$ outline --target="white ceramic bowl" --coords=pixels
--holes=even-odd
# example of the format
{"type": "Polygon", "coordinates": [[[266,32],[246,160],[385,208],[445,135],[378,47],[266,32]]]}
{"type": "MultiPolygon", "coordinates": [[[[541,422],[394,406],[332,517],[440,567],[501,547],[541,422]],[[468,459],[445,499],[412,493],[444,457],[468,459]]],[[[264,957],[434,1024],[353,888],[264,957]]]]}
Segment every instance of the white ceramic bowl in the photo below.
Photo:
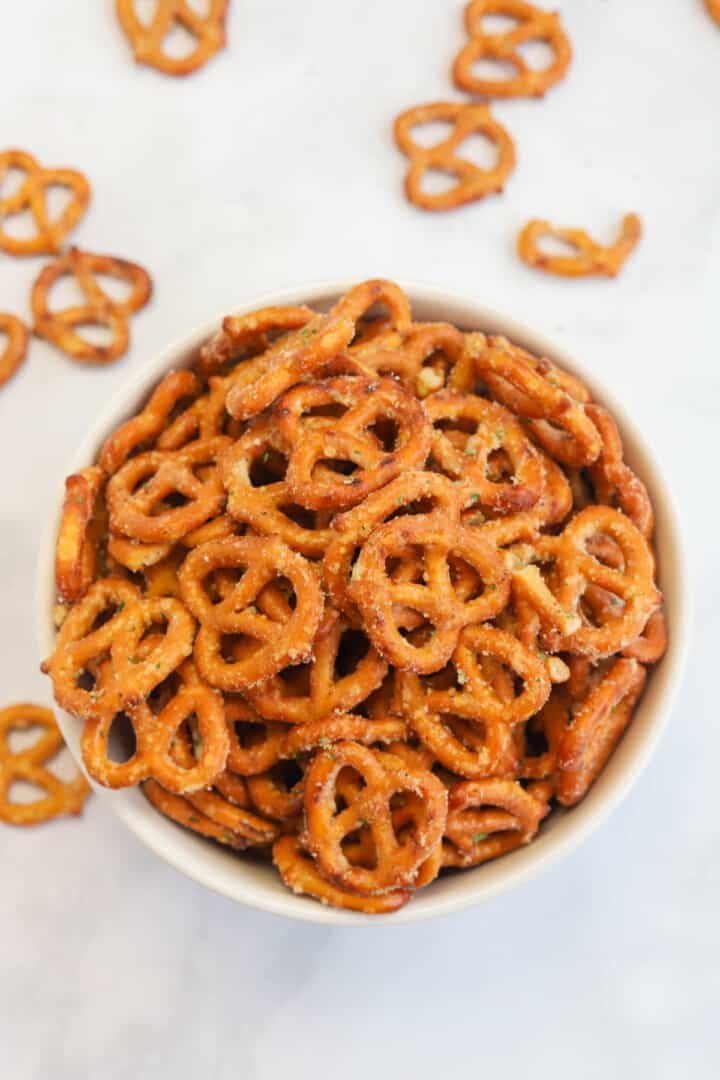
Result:
{"type": "MultiPolygon", "coordinates": [[[[555,810],[533,843],[498,860],[461,873],[445,876],[421,891],[399,912],[378,918],[332,909],[288,891],[273,868],[256,864],[192,834],[161,816],[137,789],[113,792],[94,785],[97,792],[146,845],[183,873],[228,898],[262,910],[292,918],[331,925],[379,925],[408,922],[447,914],[479,903],[524,882],[578,846],[618,806],[645,767],[671,711],[683,667],[688,637],[688,591],[677,517],[654,452],[608,391],[576,360],[527,327],[480,304],[473,299],[433,287],[401,281],[410,298],[415,316],[423,320],[447,320],[462,328],[503,334],[535,353],[548,356],[584,380],[598,400],[608,407],[621,429],[627,460],[647,484],[656,514],[656,542],[660,583],[665,595],[670,632],[668,653],[651,676],[632,725],[597,782],[579,805],[569,811],[555,810]]],[[[219,325],[219,318],[184,336],[149,362],[112,401],[88,432],[58,482],[58,505],[43,544],[38,567],[38,620],[43,657],[52,650],[54,635],[51,611],[55,594],[53,574],[54,547],[64,475],[92,463],[106,435],[141,406],[166,370],[191,364],[201,346],[219,325]]],[[[305,303],[324,310],[354,282],[337,282],[288,290],[251,299],[236,310],[251,310],[269,305],[305,303]]],[[[72,753],[79,760],[80,721],[62,712],[58,720],[72,753]]]]}

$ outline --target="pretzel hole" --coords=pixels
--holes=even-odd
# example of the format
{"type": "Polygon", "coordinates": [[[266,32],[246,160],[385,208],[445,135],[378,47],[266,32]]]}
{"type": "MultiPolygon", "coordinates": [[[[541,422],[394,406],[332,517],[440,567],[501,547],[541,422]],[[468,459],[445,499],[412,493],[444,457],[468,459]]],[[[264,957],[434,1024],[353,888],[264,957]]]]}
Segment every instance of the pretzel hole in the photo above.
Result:
{"type": "Polygon", "coordinates": [[[21,805],[28,805],[40,801],[48,796],[48,792],[38,785],[24,780],[14,779],[9,786],[7,799],[10,804],[21,805]]]}
{"type": "Polygon", "coordinates": [[[294,503],[286,503],[278,506],[278,510],[298,526],[307,530],[314,530],[317,526],[317,513],[294,503]]]}
{"type": "Polygon", "coordinates": [[[480,33],[487,36],[504,35],[511,31],[518,26],[520,20],[511,15],[496,13],[488,13],[482,15],[473,29],[474,34],[480,33]]]}
{"type": "Polygon", "coordinates": [[[574,258],[578,256],[578,248],[568,240],[552,233],[543,233],[537,239],[537,247],[540,253],[549,257],[574,258]]]}
{"type": "Polygon", "coordinates": [[[448,566],[451,584],[460,602],[467,603],[483,595],[486,589],[483,579],[475,568],[456,556],[449,556],[448,561],[448,566]]]}
{"type": "MultiPolygon", "coordinates": [[[[363,775],[351,766],[343,766],[336,777],[335,786],[335,812],[340,813],[346,809],[355,801],[362,790],[367,786],[363,775]]],[[[331,747],[329,753],[333,753],[331,747]]],[[[350,832],[349,836],[354,835],[350,832]]]]}
{"type": "Polygon", "coordinates": [[[107,756],[110,761],[119,764],[127,762],[133,757],[136,751],[136,738],[133,725],[128,715],[123,712],[114,715],[108,734],[107,745],[107,756]]]}
{"type": "Polygon", "coordinates": [[[276,483],[284,478],[287,470],[287,458],[272,448],[263,448],[251,463],[249,473],[251,483],[253,487],[261,487],[276,483]]]}
{"type": "Polygon", "coordinates": [[[46,303],[49,311],[54,312],[87,304],[87,298],[74,274],[69,271],[64,271],[52,284],[46,296],[46,303]]]}
{"type": "Polygon", "coordinates": [[[288,759],[279,762],[270,770],[270,774],[279,789],[289,794],[301,783],[304,777],[304,772],[298,762],[292,759],[288,759]]]}
{"type": "Polygon", "coordinates": [[[287,698],[306,698],[310,696],[310,664],[302,664],[283,669],[279,672],[277,678],[281,679],[284,689],[283,696],[287,698]]]}
{"type": "Polygon", "coordinates": [[[438,168],[429,168],[424,172],[421,183],[421,190],[428,195],[441,195],[453,190],[460,183],[455,173],[450,170],[445,170],[438,168]]]}
{"type": "Polygon", "coordinates": [[[377,439],[382,449],[387,452],[391,452],[396,448],[400,432],[399,425],[395,419],[391,417],[381,417],[365,430],[377,439]]]}
{"type": "Polygon", "coordinates": [[[418,146],[425,148],[434,147],[448,139],[454,130],[454,125],[448,121],[435,120],[420,124],[412,127],[410,133],[413,142],[418,146]]]}
{"type": "Polygon", "coordinates": [[[160,0],[135,0],[133,5],[135,14],[139,22],[148,27],[153,21],[158,10],[160,0]]]}
{"type": "Polygon", "coordinates": [[[224,662],[229,665],[240,663],[248,659],[262,647],[262,643],[256,639],[252,638],[247,635],[235,634],[221,635],[220,648],[220,654],[224,662]]]}
{"type": "Polygon", "coordinates": [[[28,176],[24,169],[13,166],[6,170],[0,179],[0,200],[8,199],[15,195],[26,181],[28,176]]]}
{"type": "Polygon", "coordinates": [[[183,25],[175,21],[162,40],[161,47],[162,52],[172,59],[183,60],[192,55],[198,47],[198,39],[183,25]]]}
{"type": "Polygon", "coordinates": [[[17,212],[4,215],[2,219],[2,231],[8,236],[16,240],[27,240],[37,235],[38,227],[32,212],[27,208],[17,212]]]}
{"type": "Polygon", "coordinates": [[[49,730],[41,724],[33,724],[26,727],[20,728],[11,728],[7,734],[7,744],[11,754],[18,754],[30,748],[49,730]]]}
{"type": "Polygon", "coordinates": [[[498,144],[482,132],[477,131],[469,134],[459,145],[454,152],[456,156],[470,162],[484,171],[490,171],[496,168],[500,154],[498,144]]]}
{"type": "Polygon", "coordinates": [[[482,56],[477,58],[471,66],[471,74],[474,78],[494,82],[502,82],[517,76],[518,72],[515,66],[508,60],[503,60],[498,58],[482,56]]]}
{"type": "Polygon", "coordinates": [[[507,453],[503,449],[498,449],[490,452],[487,459],[486,468],[486,473],[489,479],[493,482],[498,483],[506,481],[514,476],[514,467],[507,453]]]}
{"type": "Polygon", "coordinates": [[[525,756],[530,758],[539,757],[548,752],[549,746],[546,735],[542,727],[536,726],[529,723],[525,728],[525,756]]]}
{"type": "Polygon", "coordinates": [[[337,681],[353,673],[368,654],[370,647],[369,641],[364,632],[354,629],[348,629],[343,632],[335,659],[334,670],[334,676],[337,681]]]}
{"type": "Polygon", "coordinates": [[[350,476],[357,471],[360,466],[350,459],[334,458],[321,458],[315,464],[315,469],[320,468],[330,472],[336,473],[342,476],[350,476]]]}
{"type": "Polygon", "coordinates": [[[68,186],[61,184],[50,184],[45,189],[45,201],[48,218],[51,222],[55,222],[60,219],[73,198],[73,192],[68,186]]]}
{"type": "Polygon", "coordinates": [[[268,726],[265,722],[259,721],[241,720],[243,721],[235,721],[234,728],[238,743],[242,749],[249,750],[264,745],[267,741],[269,737],[269,731],[268,726]]]}
{"type": "Polygon", "coordinates": [[[113,275],[100,272],[95,272],[94,276],[97,283],[112,301],[121,305],[125,304],[129,299],[133,291],[132,283],[124,278],[117,275],[113,275]]]}
{"type": "Polygon", "coordinates": [[[91,345],[102,349],[110,346],[114,340],[114,336],[110,327],[102,323],[97,322],[78,323],[73,326],[73,331],[91,345]]]}
{"type": "Polygon", "coordinates": [[[529,40],[518,45],[515,51],[521,56],[528,68],[534,71],[545,71],[554,64],[555,56],[553,48],[546,40],[538,38],[529,40]]]}

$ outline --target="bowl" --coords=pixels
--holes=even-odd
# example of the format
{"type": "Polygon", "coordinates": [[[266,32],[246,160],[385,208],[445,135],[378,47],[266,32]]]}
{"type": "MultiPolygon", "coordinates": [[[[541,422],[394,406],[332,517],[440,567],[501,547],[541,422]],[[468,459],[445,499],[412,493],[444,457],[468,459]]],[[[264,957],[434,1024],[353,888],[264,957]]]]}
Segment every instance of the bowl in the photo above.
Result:
{"type": "MultiPolygon", "coordinates": [[[[569,810],[555,810],[532,843],[497,860],[458,874],[444,876],[414,896],[411,903],[383,919],[331,908],[289,892],[273,868],[233,854],[185,830],[160,815],[137,789],[111,791],[93,784],[98,793],[142,842],[185,875],[230,899],[273,914],[328,925],[383,925],[387,922],[404,923],[448,914],[485,901],[526,881],[578,847],[622,801],[647,764],[669,715],[680,682],[687,645],[689,618],[688,590],[678,519],[657,458],[646,439],[599,381],[570,355],[528,327],[465,296],[439,288],[401,281],[418,319],[447,320],[464,329],[478,329],[504,335],[537,354],[548,356],[585,381],[594,397],[612,412],[625,444],[626,460],[647,485],[656,515],[655,540],[660,584],[665,594],[670,643],[664,659],[652,673],[633,722],[599,778],[581,803],[569,810]]],[[[219,317],[185,335],[150,361],[115,396],[85,436],[58,481],[58,505],[41,548],[37,578],[37,613],[42,657],[49,655],[53,648],[54,544],[61,511],[63,477],[91,463],[108,433],[139,408],[168,369],[189,365],[220,323],[219,317]]],[[[344,281],[295,288],[240,302],[238,312],[273,305],[305,303],[325,310],[355,282],[344,281]]],[[[58,721],[72,754],[79,761],[80,721],[58,710],[58,721]]]]}

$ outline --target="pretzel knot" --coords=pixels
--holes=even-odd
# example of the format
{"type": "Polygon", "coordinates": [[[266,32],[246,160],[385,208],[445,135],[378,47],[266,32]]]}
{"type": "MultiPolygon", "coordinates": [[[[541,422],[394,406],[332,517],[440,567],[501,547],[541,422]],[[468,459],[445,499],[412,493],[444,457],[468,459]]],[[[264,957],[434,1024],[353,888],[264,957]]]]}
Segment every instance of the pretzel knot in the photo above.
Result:
{"type": "Polygon", "coordinates": [[[639,242],[642,232],[641,219],[635,214],[628,214],[623,218],[620,235],[616,242],[608,247],[601,246],[582,229],[557,227],[544,220],[534,219],[523,228],[518,237],[517,248],[520,257],[530,266],[553,274],[572,277],[594,275],[617,276],[627,259],[639,242]],[[575,249],[575,253],[566,255],[545,253],[540,242],[547,237],[554,238],[565,243],[575,249]]]}
{"type": "Polygon", "coordinates": [[[218,461],[232,440],[222,436],[198,441],[178,451],[148,451],[130,459],[108,482],[107,495],[111,529],[116,533],[147,543],[165,543],[177,541],[221,512],[226,501],[218,461]],[[183,499],[182,505],[172,505],[178,495],[183,499]]]}
{"type": "Polygon", "coordinates": [[[104,478],[102,470],[99,466],[91,466],[66,478],[62,515],[56,543],[55,562],[55,578],[58,595],[63,601],[74,602],[84,595],[95,577],[96,552],[90,530],[96,503],[104,478]]]}
{"type": "Polygon", "coordinates": [[[7,313],[0,313],[0,334],[6,337],[5,347],[0,355],[0,387],[7,382],[23,362],[26,356],[29,342],[29,332],[26,326],[19,318],[7,313]]]}
{"type": "Polygon", "coordinates": [[[147,303],[152,291],[151,279],[145,270],[137,264],[111,256],[91,254],[72,247],[68,252],[43,269],[33,285],[31,299],[35,333],[54,344],[71,358],[83,363],[106,364],[124,355],[129,345],[129,316],[147,303]],[[65,275],[72,275],[85,297],[85,303],[58,311],[49,308],[49,293],[55,283],[65,275]],[[115,300],[103,290],[97,279],[98,274],[108,275],[130,285],[130,293],[124,301],[115,300]],[[95,326],[108,328],[112,339],[109,345],[94,345],[76,332],[76,327],[95,326]]]}
{"type": "Polygon", "coordinates": [[[426,674],[439,670],[450,659],[462,627],[490,619],[503,609],[509,597],[509,580],[503,558],[495,547],[468,529],[429,516],[400,517],[378,527],[363,544],[347,592],[362,614],[366,630],[379,653],[399,668],[426,674]],[[431,627],[432,631],[416,644],[402,635],[397,610],[419,614],[422,622],[431,627]],[[415,548],[419,556],[416,570],[408,580],[393,580],[388,573],[388,561],[403,558],[409,547],[415,548]],[[471,589],[461,591],[455,584],[458,564],[468,569],[471,589]]]}
{"type": "Polygon", "coordinates": [[[65,745],[51,710],[32,704],[16,704],[0,709],[0,820],[8,824],[19,825],[39,824],[64,814],[79,814],[91,788],[81,774],[69,782],[64,782],[44,767],[65,745]],[[46,796],[29,803],[19,803],[10,800],[10,788],[16,782],[24,782],[46,791],[46,796]],[[33,727],[43,728],[43,734],[30,746],[17,752],[11,751],[9,737],[12,731],[22,731],[33,727]]]}
{"type": "Polygon", "coordinates": [[[99,463],[102,469],[109,474],[116,472],[138,447],[144,446],[150,441],[158,438],[168,422],[170,415],[184,399],[196,397],[200,387],[197,377],[190,370],[169,371],[159,383],[142,411],[126,421],[107,438],[100,452],[99,463]]]}
{"type": "Polygon", "coordinates": [[[119,21],[132,46],[135,59],[167,74],[177,76],[187,75],[199,68],[226,44],[225,22],[228,4],[228,0],[209,0],[207,15],[200,15],[189,0],[158,0],[154,16],[150,22],[143,21],[136,13],[137,0],[116,0],[116,9],[119,21]],[[162,46],[174,25],[181,25],[196,41],[195,49],[181,57],[170,56],[162,46]]]}
{"type": "Polygon", "coordinates": [[[542,96],[546,90],[561,80],[572,58],[571,44],[562,27],[558,14],[546,12],[523,0],[471,0],[465,10],[465,25],[470,39],[457,56],[453,65],[453,79],[458,88],[476,94],[493,97],[542,96]],[[553,52],[552,61],[541,69],[531,68],[520,51],[520,47],[534,41],[544,42],[553,52]],[[475,73],[474,66],[480,61],[494,61],[513,67],[515,74],[508,77],[491,78],[475,73]],[[483,26],[483,18],[500,15],[512,19],[516,22],[504,32],[488,33],[483,26]]]}
{"type": "Polygon", "coordinates": [[[391,889],[412,884],[420,866],[440,843],[446,818],[447,796],[443,785],[431,772],[410,765],[391,754],[373,750],[352,742],[341,742],[317,753],[306,772],[305,787],[306,841],[322,873],[337,886],[365,895],[379,895],[391,889]],[[343,840],[352,834],[366,829],[371,833],[376,858],[374,868],[351,864],[343,850],[343,840]],[[420,802],[420,809],[411,832],[399,839],[392,822],[393,800],[404,794],[416,795],[420,802]],[[337,812],[336,795],[339,774],[346,766],[355,771],[361,783],[354,794],[348,791],[348,806],[337,812]]]}
{"type": "Polygon", "coordinates": [[[291,494],[301,505],[316,510],[345,510],[364,500],[369,494],[407,470],[421,466],[427,457],[431,436],[431,428],[421,404],[393,379],[345,376],[297,386],[282,397],[275,407],[274,420],[291,448],[287,468],[286,483],[291,494]],[[332,420],[316,415],[333,409],[332,420]]]}
{"type": "Polygon", "coordinates": [[[437,211],[452,209],[482,198],[489,194],[502,192],[506,179],[515,166],[515,153],[513,140],[504,127],[494,118],[486,105],[445,102],[437,102],[410,108],[396,118],[394,128],[395,140],[399,148],[411,161],[405,180],[405,190],[408,200],[423,209],[437,211]],[[473,134],[481,134],[494,145],[497,156],[495,164],[488,168],[482,168],[457,153],[464,141],[473,134]],[[412,129],[417,126],[434,122],[445,122],[453,125],[450,134],[439,143],[428,147],[419,144],[412,136],[412,129]],[[438,172],[454,177],[458,182],[448,190],[431,194],[422,185],[427,172],[438,172]]]}
{"type": "Polygon", "coordinates": [[[276,674],[287,666],[301,663],[309,657],[323,611],[323,597],[317,578],[309,563],[275,538],[247,537],[212,542],[196,547],[185,559],[179,577],[182,599],[201,623],[195,646],[195,661],[202,677],[224,691],[246,690],[276,674]],[[268,585],[285,580],[291,592],[290,599],[269,615],[259,609],[262,592],[268,585]],[[215,596],[211,596],[208,589],[216,572],[228,572],[214,584],[215,596]]]}
{"type": "Polygon", "coordinates": [[[64,238],[74,227],[83,216],[90,198],[90,187],[83,173],[68,169],[47,169],[41,166],[31,154],[15,148],[0,153],[0,190],[7,174],[11,169],[20,170],[26,175],[21,185],[12,194],[0,199],[0,249],[12,255],[39,254],[55,254],[60,252],[64,238]],[[20,238],[8,234],[3,227],[4,222],[13,216],[29,210],[37,227],[33,236],[20,238]],[[46,200],[48,188],[61,187],[70,191],[70,198],[57,219],[50,220],[46,200]]]}
{"type": "MultiPolygon", "coordinates": [[[[514,780],[491,778],[489,779],[457,782],[450,790],[448,798],[448,814],[443,845],[443,865],[467,867],[495,858],[531,841],[548,809],[547,801],[535,796],[514,780]]],[[[545,794],[545,789],[538,786],[538,794],[545,794]]]]}

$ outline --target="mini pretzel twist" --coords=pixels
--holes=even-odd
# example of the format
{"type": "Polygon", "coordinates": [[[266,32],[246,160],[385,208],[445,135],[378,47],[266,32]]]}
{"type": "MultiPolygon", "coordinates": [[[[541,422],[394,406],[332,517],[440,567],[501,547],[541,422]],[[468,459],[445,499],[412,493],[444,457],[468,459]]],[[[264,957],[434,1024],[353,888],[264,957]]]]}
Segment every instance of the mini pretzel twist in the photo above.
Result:
{"type": "Polygon", "coordinates": [[[629,256],[638,244],[642,234],[641,219],[635,214],[628,214],[623,217],[619,239],[608,248],[595,242],[583,229],[557,227],[544,220],[534,219],[523,228],[518,237],[517,244],[518,253],[524,262],[531,267],[561,276],[575,277],[594,275],[617,276],[629,256]],[[575,249],[576,254],[556,255],[545,253],[540,246],[542,239],[550,237],[564,242],[575,249]]]}
{"type": "Polygon", "coordinates": [[[13,315],[5,313],[0,313],[0,335],[5,335],[6,339],[5,347],[0,355],[0,387],[10,379],[26,358],[29,341],[29,331],[21,320],[13,315]]]}
{"type": "Polygon", "coordinates": [[[125,354],[129,345],[129,316],[147,303],[152,293],[151,277],[137,264],[111,256],[97,255],[72,248],[42,270],[33,285],[31,297],[35,333],[51,342],[72,359],[83,363],[104,364],[112,362],[125,354]],[[49,293],[55,283],[65,275],[72,275],[85,297],[85,303],[58,311],[49,308],[49,293]],[[131,285],[131,292],[125,301],[117,301],[106,293],[97,280],[96,274],[105,274],[131,285]],[[104,327],[110,331],[112,339],[109,345],[94,345],[76,332],[76,328],[89,325],[104,327]]]}
{"type": "Polygon", "coordinates": [[[159,0],[152,22],[146,23],[136,14],[137,0],[116,0],[116,12],[123,30],[132,46],[136,61],[151,66],[168,75],[183,76],[193,72],[203,65],[226,44],[225,22],[229,0],[210,0],[208,13],[202,16],[188,0],[159,0]],[[163,48],[164,42],[174,25],[181,25],[196,41],[195,48],[187,55],[180,57],[171,56],[163,48]]]}
{"type": "MultiPolygon", "coordinates": [[[[305,306],[271,306],[245,314],[225,316],[221,328],[201,349],[198,367],[202,374],[207,375],[218,372],[248,354],[253,355],[257,352],[263,353],[268,347],[270,334],[280,334],[303,328],[317,313],[305,306]]],[[[244,367],[252,366],[246,363],[244,367]]]]}
{"type": "Polygon", "coordinates": [[[81,598],[90,586],[95,577],[96,552],[90,530],[97,499],[104,481],[104,475],[100,466],[91,466],[78,473],[67,477],[65,483],[65,495],[55,551],[55,579],[58,595],[64,602],[74,602],[81,598]]]}
{"type": "Polygon", "coordinates": [[[37,705],[24,703],[8,706],[0,710],[0,820],[7,824],[28,826],[41,823],[65,814],[78,815],[90,791],[88,783],[80,773],[70,782],[62,781],[44,766],[63,748],[64,742],[51,710],[37,705]],[[10,801],[10,789],[14,782],[24,782],[46,791],[45,797],[27,803],[10,801]],[[9,734],[14,731],[22,731],[39,726],[44,732],[32,745],[14,753],[9,746],[9,734]]]}
{"type": "Polygon", "coordinates": [[[12,149],[0,153],[0,189],[8,172],[13,168],[25,173],[25,179],[13,194],[0,199],[0,249],[12,255],[56,254],[61,251],[63,240],[83,216],[90,199],[90,187],[83,173],[69,169],[48,169],[41,166],[31,154],[18,149],[12,149]],[[37,229],[31,237],[15,237],[6,232],[3,226],[8,219],[27,210],[30,211],[37,229]],[[49,215],[46,200],[47,189],[58,186],[70,190],[70,198],[58,218],[52,220],[49,215]]]}
{"type": "Polygon", "coordinates": [[[505,128],[494,118],[486,105],[451,102],[437,102],[410,108],[396,118],[394,128],[395,140],[399,148],[411,161],[405,180],[405,192],[409,201],[424,210],[439,211],[452,209],[502,191],[507,177],[515,167],[515,152],[513,140],[505,128]],[[491,168],[482,168],[457,153],[464,141],[476,133],[486,137],[496,149],[498,159],[491,168]],[[432,122],[446,122],[452,125],[451,133],[439,143],[429,147],[423,146],[414,140],[411,133],[414,127],[432,122]],[[422,186],[427,172],[439,172],[456,178],[457,182],[448,191],[431,193],[422,186]]]}
{"type": "Polygon", "coordinates": [[[317,753],[307,772],[305,787],[306,842],[324,876],[340,887],[364,895],[377,895],[412,883],[420,866],[440,842],[446,818],[447,795],[443,784],[428,771],[409,765],[393,755],[373,750],[352,742],[341,742],[317,753]],[[417,795],[422,804],[422,810],[410,835],[398,841],[392,822],[391,800],[394,796],[405,792],[417,795]],[[350,833],[369,828],[375,846],[376,864],[372,869],[351,865],[343,851],[342,842],[350,833]],[[338,776],[345,765],[351,767],[363,778],[364,785],[343,811],[337,812],[335,794],[338,776]]]}
{"type": "Polygon", "coordinates": [[[496,857],[530,842],[536,833],[541,820],[549,810],[547,804],[534,796],[515,781],[506,779],[487,779],[476,781],[462,781],[452,786],[448,798],[448,815],[443,846],[443,866],[472,866],[496,857]]]}
{"type": "Polygon", "coordinates": [[[571,44],[562,27],[559,14],[546,12],[523,0],[471,0],[465,10],[465,23],[470,39],[454,60],[452,75],[457,87],[471,93],[492,97],[539,96],[562,79],[572,58],[571,44]],[[540,70],[529,66],[518,47],[534,41],[543,41],[554,53],[551,62],[540,70]],[[512,67],[516,73],[509,77],[489,78],[475,73],[474,66],[484,60],[496,61],[512,67]],[[515,20],[515,25],[500,33],[487,33],[483,28],[483,18],[492,15],[506,16],[515,20]]]}
{"type": "Polygon", "coordinates": [[[188,370],[169,371],[159,383],[142,411],[126,421],[110,435],[103,445],[99,457],[99,465],[108,474],[116,473],[138,447],[144,447],[159,436],[167,424],[171,413],[183,399],[196,397],[200,385],[196,376],[188,370]]]}

